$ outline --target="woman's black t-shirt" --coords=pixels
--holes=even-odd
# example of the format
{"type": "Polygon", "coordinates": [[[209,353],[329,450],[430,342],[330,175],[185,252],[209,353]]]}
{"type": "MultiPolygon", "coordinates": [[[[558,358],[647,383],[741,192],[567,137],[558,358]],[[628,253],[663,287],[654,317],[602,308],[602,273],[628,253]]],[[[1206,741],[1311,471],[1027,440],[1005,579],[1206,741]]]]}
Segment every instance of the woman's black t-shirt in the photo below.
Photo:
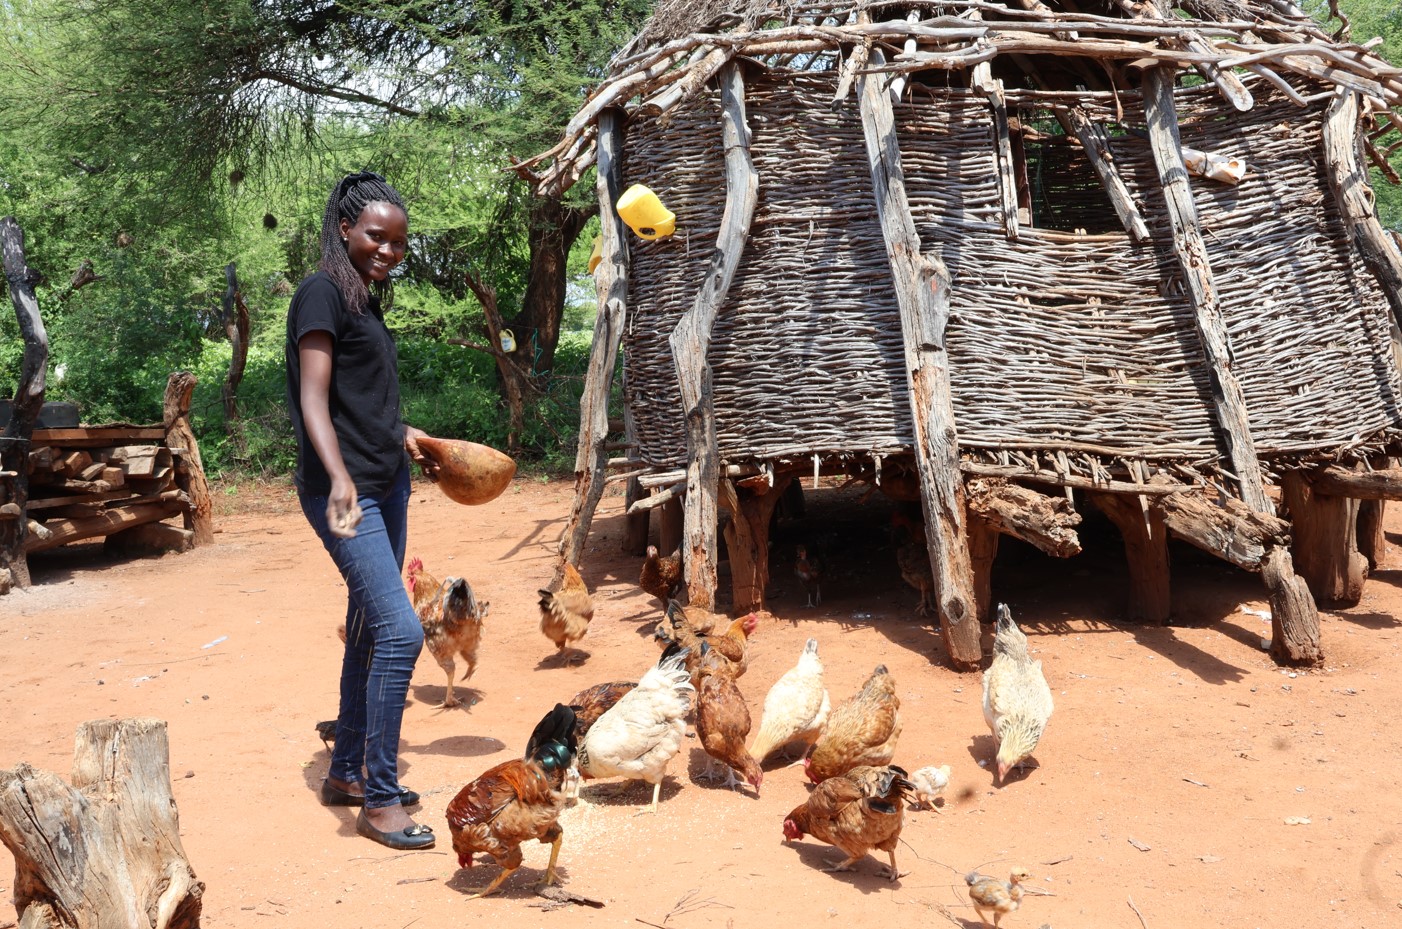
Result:
{"type": "Polygon", "coordinates": [[[332,371],[328,397],[330,416],[345,464],[359,496],[379,495],[389,488],[400,469],[407,466],[401,417],[396,346],[384,322],[378,299],[372,296],[363,316],[350,313],[336,284],[322,271],[303,280],[289,306],[285,351],[289,410],[298,446],[296,484],[303,493],[326,496],[330,491],[330,478],[307,435],[300,402],[301,371],[298,345],[301,338],[313,330],[329,332],[333,343],[332,371]]]}

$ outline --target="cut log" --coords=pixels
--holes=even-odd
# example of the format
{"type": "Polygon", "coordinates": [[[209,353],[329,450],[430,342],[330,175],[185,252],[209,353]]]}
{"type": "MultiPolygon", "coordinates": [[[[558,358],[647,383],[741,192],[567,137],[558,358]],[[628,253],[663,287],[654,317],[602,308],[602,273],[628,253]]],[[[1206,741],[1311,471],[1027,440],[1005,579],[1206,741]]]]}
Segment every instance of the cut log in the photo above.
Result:
{"type": "Polygon", "coordinates": [[[941,637],[956,670],[976,670],[981,664],[981,630],[965,526],[965,507],[949,379],[949,362],[944,342],[949,313],[949,275],[937,256],[923,254],[908,200],[892,106],[884,87],[884,53],[875,47],[870,56],[871,71],[860,78],[860,106],[873,190],[901,318],[910,403],[915,431],[915,456],[920,478],[927,539],[939,610],[941,637]]]}
{"type": "Polygon", "coordinates": [[[1160,511],[1150,506],[1142,496],[1107,493],[1089,493],[1088,498],[1119,530],[1124,543],[1130,584],[1127,614],[1130,620],[1159,625],[1166,624],[1171,614],[1170,567],[1165,523],[1160,511]]]}
{"type": "Polygon", "coordinates": [[[84,450],[74,450],[63,455],[61,459],[62,470],[68,475],[75,477],[81,477],[83,471],[87,469],[92,463],[92,455],[84,450]]]}
{"type": "Polygon", "coordinates": [[[622,193],[622,154],[625,121],[622,111],[610,108],[600,115],[598,125],[596,191],[600,206],[602,246],[601,260],[595,273],[599,304],[584,387],[580,402],[580,425],[575,466],[575,495],[560,539],[558,577],[562,577],[564,562],[578,566],[604,486],[607,453],[603,447],[609,431],[608,405],[620,343],[627,320],[627,300],[630,261],[625,224],[614,207],[622,193]]]}
{"type": "Polygon", "coordinates": [[[26,552],[43,551],[76,541],[105,535],[145,523],[157,521],[181,514],[185,508],[176,502],[155,502],[126,507],[113,507],[95,516],[79,519],[57,519],[47,521],[45,525],[53,534],[48,540],[30,539],[26,542],[26,552]]]}
{"type": "Polygon", "coordinates": [[[109,465],[104,465],[103,469],[98,476],[98,480],[108,484],[115,489],[121,487],[125,484],[126,475],[120,467],[113,467],[109,465]]]}
{"type": "Polygon", "coordinates": [[[78,474],[79,478],[86,481],[98,480],[102,478],[103,472],[109,468],[105,462],[98,461],[89,465],[78,474]]]}
{"type": "Polygon", "coordinates": [[[176,454],[180,465],[175,475],[176,484],[187,494],[190,504],[183,512],[184,528],[193,531],[195,545],[212,544],[214,540],[213,507],[198,445],[188,418],[193,391],[198,379],[190,372],[176,371],[169,376],[163,400],[164,437],[167,455],[176,454]]]}
{"type": "Polygon", "coordinates": [[[1283,474],[1281,482],[1283,500],[1289,512],[1293,529],[1291,553],[1295,569],[1305,581],[1318,603],[1351,607],[1359,602],[1367,572],[1367,560],[1357,549],[1357,526],[1358,502],[1350,497],[1325,493],[1304,474],[1294,471],[1283,474]]]}
{"type": "Polygon", "coordinates": [[[14,857],[16,873],[12,897],[23,929],[198,929],[204,889],[187,859],[180,839],[178,815],[169,774],[169,749],[165,722],[157,719],[103,720],[87,721],[78,729],[71,786],[58,776],[23,763],[0,773],[0,837],[14,857]]]}
{"type": "Polygon", "coordinates": [[[965,484],[969,511],[999,532],[1025,541],[1051,556],[1064,558],[1080,553],[1081,547],[1074,527],[1080,524],[1081,517],[1065,497],[1052,497],[1018,485],[995,479],[975,479],[965,484]]]}
{"type": "Polygon", "coordinates": [[[28,456],[27,469],[30,474],[40,470],[49,471],[53,469],[55,456],[54,449],[48,445],[30,451],[28,456]]]}
{"type": "Polygon", "coordinates": [[[1248,571],[1260,572],[1262,561],[1270,547],[1288,546],[1290,531],[1288,522],[1274,516],[1258,513],[1233,498],[1225,497],[1221,505],[1209,501],[1202,493],[1180,493],[1156,498],[1151,505],[1151,510],[1159,512],[1168,531],[1193,545],[1248,571]]]}
{"type": "Polygon", "coordinates": [[[730,478],[723,478],[720,487],[720,502],[732,515],[724,530],[730,564],[733,596],[732,610],[737,614],[767,609],[766,592],[769,576],[769,530],[773,513],[793,479],[792,474],[777,477],[773,488],[763,485],[763,490],[753,491],[735,487],[730,478]]]}
{"type": "Polygon", "coordinates": [[[1402,500],[1402,469],[1392,468],[1369,471],[1354,471],[1338,465],[1332,465],[1310,473],[1306,479],[1317,492],[1342,497],[1348,497],[1360,500],[1402,500]]]}
{"type": "Polygon", "coordinates": [[[129,556],[157,555],[169,552],[182,553],[190,551],[194,546],[194,532],[164,522],[151,522],[105,536],[104,549],[110,553],[129,556]]]}
{"type": "Polygon", "coordinates": [[[726,300],[747,243],[758,196],[759,179],[750,155],[743,71],[738,63],[730,62],[720,72],[722,148],[724,152],[727,192],[715,249],[692,306],[684,313],[669,337],[686,426],[688,451],[687,486],[682,549],[689,603],[707,610],[714,607],[716,588],[717,497],[721,475],[717,439],[709,349],[715,319],[726,300]]]}
{"type": "Polygon", "coordinates": [[[1316,606],[1305,581],[1295,573],[1288,547],[1274,545],[1263,560],[1262,571],[1269,592],[1272,615],[1272,637],[1270,653],[1275,661],[1282,664],[1302,666],[1316,665],[1323,660],[1318,633],[1319,626],[1316,606]]]}

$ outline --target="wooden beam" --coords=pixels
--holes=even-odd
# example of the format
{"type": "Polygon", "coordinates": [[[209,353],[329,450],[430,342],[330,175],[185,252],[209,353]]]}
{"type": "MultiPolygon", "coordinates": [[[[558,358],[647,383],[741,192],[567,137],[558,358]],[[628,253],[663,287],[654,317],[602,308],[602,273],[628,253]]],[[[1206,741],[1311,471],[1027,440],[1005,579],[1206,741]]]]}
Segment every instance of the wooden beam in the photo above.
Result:
{"type": "Polygon", "coordinates": [[[555,583],[559,583],[566,562],[577,567],[585,547],[593,517],[603,493],[608,454],[604,446],[608,431],[608,403],[619,348],[626,323],[629,259],[625,225],[614,206],[622,193],[622,156],[624,116],[620,110],[609,109],[600,114],[597,147],[596,189],[600,207],[602,253],[596,276],[599,301],[584,388],[580,403],[580,426],[575,467],[575,495],[561,537],[555,583]]]}
{"type": "Polygon", "coordinates": [[[1288,545],[1290,528],[1287,522],[1273,515],[1258,513],[1233,498],[1224,497],[1221,505],[1210,501],[1202,493],[1184,493],[1160,497],[1151,502],[1151,510],[1157,511],[1169,531],[1193,545],[1246,570],[1258,573],[1269,549],[1288,545]]]}
{"type": "Polygon", "coordinates": [[[1233,356],[1182,153],[1173,91],[1175,70],[1170,67],[1152,67],[1144,70],[1143,88],[1150,143],[1162,187],[1173,236],[1171,248],[1180,268],[1193,310],[1207,366],[1216,422],[1244,502],[1260,513],[1273,513],[1273,506],[1266,492],[1250,429],[1244,395],[1232,369],[1233,356]]]}
{"type": "MultiPolygon", "coordinates": [[[[881,73],[866,73],[860,77],[860,105],[874,193],[902,323],[909,393],[915,433],[915,458],[920,477],[928,547],[938,602],[941,636],[955,668],[968,671],[978,667],[982,657],[974,580],[965,530],[965,505],[949,379],[949,360],[944,343],[949,311],[949,276],[938,257],[922,254],[906,191],[892,108],[881,73]]],[[[870,66],[878,71],[885,62],[881,49],[872,49],[870,66]]]]}
{"type": "Polygon", "coordinates": [[[40,540],[31,537],[26,544],[26,552],[42,551],[72,542],[109,534],[149,522],[159,521],[182,513],[185,508],[180,502],[157,502],[125,507],[111,507],[94,516],[78,519],[59,519],[49,520],[44,524],[52,533],[51,538],[40,540]]]}
{"type": "Polygon", "coordinates": [[[767,609],[766,593],[769,577],[769,528],[775,508],[794,479],[792,475],[778,477],[772,488],[766,484],[755,490],[738,489],[729,478],[722,478],[720,484],[720,502],[732,515],[725,528],[733,591],[732,612],[738,614],[767,609]]]}
{"type": "Polygon", "coordinates": [[[1151,241],[1151,234],[1127,186],[1115,167],[1113,154],[1102,128],[1091,121],[1080,107],[1059,107],[1054,107],[1054,113],[1066,132],[1078,140],[1110,200],[1124,228],[1134,243],[1141,244],[1151,241]]]}
{"type": "Polygon", "coordinates": [[[989,103],[993,129],[1000,193],[1003,209],[1005,234],[1009,240],[1016,241],[1019,235],[1018,194],[1014,171],[1014,161],[1006,101],[1002,82],[992,77],[990,62],[982,62],[974,67],[971,78],[973,87],[983,93],[989,103]]]}
{"type": "Polygon", "coordinates": [[[1025,487],[994,479],[974,479],[966,485],[968,510],[996,530],[1029,543],[1050,556],[1065,558],[1080,553],[1081,547],[1074,527],[1080,524],[1081,516],[1065,497],[1051,497],[1025,487]]]}
{"type": "Polygon", "coordinates": [[[709,268],[691,308],[682,316],[669,338],[680,389],[688,442],[687,487],[682,550],[690,605],[713,609],[716,586],[716,565],[717,495],[721,478],[713,400],[712,371],[708,356],[714,321],[728,294],[746,245],[758,195],[758,176],[750,156],[743,73],[737,63],[730,61],[720,73],[722,133],[727,188],[726,203],[709,268]]]}
{"type": "Polygon", "coordinates": [[[1402,500],[1402,469],[1392,468],[1369,471],[1353,471],[1337,465],[1331,465],[1305,475],[1306,479],[1317,492],[1360,500],[1402,500]]]}
{"type": "Polygon", "coordinates": [[[164,441],[165,430],[163,425],[150,426],[99,426],[44,429],[34,429],[33,441],[36,446],[41,445],[60,446],[69,448],[96,447],[164,441]]]}

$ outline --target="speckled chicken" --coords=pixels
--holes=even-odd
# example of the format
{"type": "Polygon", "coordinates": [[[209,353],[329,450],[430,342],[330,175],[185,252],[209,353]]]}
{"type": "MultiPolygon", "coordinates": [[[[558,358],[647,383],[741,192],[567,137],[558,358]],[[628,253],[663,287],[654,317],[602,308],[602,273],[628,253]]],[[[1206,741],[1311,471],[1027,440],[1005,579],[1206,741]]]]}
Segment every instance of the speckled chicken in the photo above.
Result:
{"type": "Polygon", "coordinates": [[[976,873],[970,873],[965,876],[970,898],[984,925],[990,925],[986,914],[993,913],[993,927],[997,928],[1002,917],[1018,909],[1024,895],[1022,883],[1030,880],[1031,875],[1024,867],[1013,867],[1007,882],[976,873]]]}
{"type": "Polygon", "coordinates": [[[541,632],[557,646],[562,664],[568,662],[566,648],[583,638],[594,613],[594,605],[586,585],[574,566],[566,561],[563,566],[564,576],[560,589],[556,591],[540,590],[541,632]]]}
{"type": "Polygon", "coordinates": [[[887,852],[890,859],[888,878],[895,882],[901,875],[897,868],[895,852],[903,825],[904,797],[914,786],[906,779],[904,770],[895,766],[859,766],[843,774],[828,778],[814,788],[806,802],[793,810],[784,821],[783,828],[786,843],[809,835],[841,849],[847,858],[823,871],[847,871],[874,848],[887,852]]]}
{"type": "Polygon", "coordinates": [[[1006,604],[998,604],[993,658],[983,677],[983,709],[985,720],[999,745],[996,757],[998,782],[1003,783],[1012,767],[1020,765],[1035,749],[1053,711],[1053,699],[1040,662],[1032,660],[1028,652],[1027,639],[1013,620],[1006,604]]]}
{"type": "Polygon", "coordinates": [[[532,733],[524,758],[507,761],[492,768],[462,788],[447,807],[446,816],[459,867],[471,868],[475,852],[485,852],[504,869],[486,888],[466,898],[473,899],[491,894],[522,864],[521,843],[531,839],[551,843],[552,850],[543,884],[553,884],[563,832],[557,821],[565,801],[559,789],[575,751],[573,710],[559,703],[541,721],[532,733]]]}
{"type": "Polygon", "coordinates": [[[809,638],[795,666],[784,673],[774,684],[765,697],[760,727],[749,752],[759,763],[777,749],[794,742],[805,742],[805,751],[813,746],[830,714],[830,698],[823,679],[824,667],[818,655],[818,640],[809,638]]]}
{"type": "Polygon", "coordinates": [[[424,569],[421,559],[414,557],[409,563],[406,570],[408,591],[424,632],[426,648],[447,675],[445,696],[439,707],[448,708],[458,706],[460,702],[454,694],[455,656],[460,656],[467,666],[462,681],[468,680],[475,670],[483,623],[490,606],[489,602],[477,600],[470,585],[464,578],[448,577],[441,583],[424,569]]]}
{"type": "Polygon", "coordinates": [[[901,730],[899,711],[900,702],[895,691],[895,682],[884,665],[879,665],[858,693],[833,710],[811,753],[803,763],[809,779],[816,783],[841,774],[857,766],[884,766],[891,762],[901,730]]]}
{"type": "Polygon", "coordinates": [[[735,665],[703,642],[703,654],[699,667],[700,682],[697,695],[696,718],[697,737],[709,758],[722,763],[727,770],[725,786],[734,788],[740,783],[735,776],[736,772],[760,794],[763,773],[758,762],[744,746],[752,725],[750,713],[733,675],[735,665]]]}

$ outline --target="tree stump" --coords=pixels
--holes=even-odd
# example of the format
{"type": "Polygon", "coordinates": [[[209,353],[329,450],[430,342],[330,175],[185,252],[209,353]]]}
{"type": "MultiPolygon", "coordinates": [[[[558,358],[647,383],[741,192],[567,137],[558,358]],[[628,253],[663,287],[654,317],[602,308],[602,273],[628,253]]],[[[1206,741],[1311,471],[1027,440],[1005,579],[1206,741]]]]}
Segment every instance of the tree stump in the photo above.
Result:
{"type": "Polygon", "coordinates": [[[78,727],[71,787],[58,776],[21,763],[12,770],[0,772],[0,837],[15,859],[14,902],[22,929],[187,929],[200,926],[203,886],[188,863],[179,836],[179,824],[169,776],[169,753],[165,721],[141,718],[121,720],[93,720],[78,727]]]}
{"type": "Polygon", "coordinates": [[[212,544],[214,540],[212,501],[204,471],[198,445],[188,419],[193,390],[198,380],[191,372],[175,372],[170,375],[163,401],[163,417],[167,447],[180,452],[176,470],[176,485],[188,495],[191,505],[184,515],[184,528],[193,532],[194,545],[212,544]]]}
{"type": "Polygon", "coordinates": [[[1131,620],[1160,625],[1167,624],[1171,611],[1170,586],[1170,564],[1167,545],[1167,532],[1161,512],[1143,505],[1141,496],[1090,492],[1089,498],[1116,526],[1123,538],[1130,581],[1130,588],[1127,612],[1131,620]]]}
{"type": "Polygon", "coordinates": [[[1323,658],[1320,642],[1318,618],[1315,603],[1305,580],[1295,572],[1289,550],[1282,545],[1269,550],[1262,561],[1262,574],[1269,591],[1272,614],[1272,637],[1270,654],[1277,663],[1304,666],[1318,664],[1323,658]]]}
{"type": "Polygon", "coordinates": [[[1367,572],[1367,560],[1359,551],[1357,545],[1358,500],[1352,498],[1322,493],[1299,472],[1289,472],[1282,476],[1282,492],[1293,526],[1291,553],[1296,570],[1307,583],[1317,602],[1351,607],[1359,602],[1367,572]]]}

